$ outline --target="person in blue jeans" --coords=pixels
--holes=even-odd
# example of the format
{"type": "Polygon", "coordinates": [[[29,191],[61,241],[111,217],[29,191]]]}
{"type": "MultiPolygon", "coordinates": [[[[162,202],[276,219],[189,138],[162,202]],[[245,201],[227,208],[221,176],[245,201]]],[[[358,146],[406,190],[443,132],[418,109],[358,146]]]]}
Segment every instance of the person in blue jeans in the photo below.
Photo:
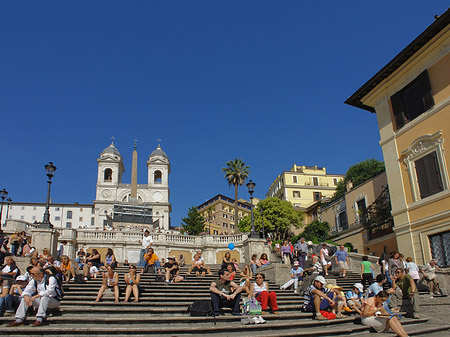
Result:
{"type": "Polygon", "coordinates": [[[19,275],[16,279],[16,284],[11,285],[10,291],[8,295],[4,297],[0,297],[0,316],[2,316],[5,312],[10,313],[14,313],[19,306],[22,294],[26,287],[28,283],[28,278],[24,275],[19,275]]]}

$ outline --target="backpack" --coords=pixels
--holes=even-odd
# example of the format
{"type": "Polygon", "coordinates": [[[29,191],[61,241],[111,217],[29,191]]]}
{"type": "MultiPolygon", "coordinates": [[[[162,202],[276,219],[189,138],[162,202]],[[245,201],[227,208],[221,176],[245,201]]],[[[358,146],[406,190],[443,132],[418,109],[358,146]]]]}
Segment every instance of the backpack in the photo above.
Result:
{"type": "Polygon", "coordinates": [[[207,316],[213,316],[213,312],[211,300],[200,300],[194,302],[188,307],[187,312],[192,316],[202,317],[207,316]]]}
{"type": "Polygon", "coordinates": [[[74,284],[84,284],[87,282],[84,279],[83,275],[81,274],[79,274],[75,276],[74,284]]]}
{"type": "MultiPolygon", "coordinates": [[[[61,301],[64,296],[64,293],[62,283],[62,278],[58,278],[56,275],[46,274],[44,277],[44,284],[45,290],[49,284],[49,281],[51,277],[54,277],[55,278],[57,282],[57,286],[55,288],[56,295],[55,299],[59,301],[61,301]]],[[[34,285],[37,291],[37,282],[38,281],[34,280],[34,285]]]]}
{"type": "Polygon", "coordinates": [[[262,311],[262,309],[260,303],[253,297],[249,299],[246,299],[244,296],[243,301],[244,304],[242,310],[243,315],[261,315],[262,311]]]}
{"type": "Polygon", "coordinates": [[[165,280],[165,279],[164,275],[158,274],[157,276],[156,274],[155,281],[156,282],[164,282],[165,280]]]}

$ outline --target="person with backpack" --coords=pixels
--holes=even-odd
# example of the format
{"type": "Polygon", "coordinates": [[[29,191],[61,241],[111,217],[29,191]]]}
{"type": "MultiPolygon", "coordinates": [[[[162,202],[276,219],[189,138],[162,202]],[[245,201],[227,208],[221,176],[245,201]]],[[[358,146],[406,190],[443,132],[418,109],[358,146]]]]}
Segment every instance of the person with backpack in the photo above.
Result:
{"type": "Polygon", "coordinates": [[[2,292],[1,293],[0,297],[6,297],[9,293],[11,286],[15,280],[18,275],[20,275],[20,271],[17,267],[15,262],[12,256],[7,256],[5,259],[6,264],[2,266],[1,267],[2,292]]]}
{"type": "Polygon", "coordinates": [[[42,326],[47,314],[47,309],[55,309],[59,308],[62,297],[62,289],[56,277],[45,272],[44,268],[36,266],[30,269],[30,275],[34,278],[28,284],[23,292],[21,301],[15,315],[15,321],[7,325],[7,327],[23,326],[26,318],[26,314],[30,306],[37,307],[36,321],[31,325],[34,327],[42,326]]]}

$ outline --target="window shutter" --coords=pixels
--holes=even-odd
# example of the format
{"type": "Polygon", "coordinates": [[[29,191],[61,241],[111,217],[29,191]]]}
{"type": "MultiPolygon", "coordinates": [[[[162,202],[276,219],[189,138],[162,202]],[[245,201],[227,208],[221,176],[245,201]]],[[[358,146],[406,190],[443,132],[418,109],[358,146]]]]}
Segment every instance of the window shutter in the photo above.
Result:
{"type": "Polygon", "coordinates": [[[441,175],[437,159],[436,152],[434,152],[429,155],[425,157],[429,179],[430,190],[431,194],[434,194],[439,192],[443,190],[443,187],[441,175]]]}
{"type": "Polygon", "coordinates": [[[421,199],[422,199],[430,195],[431,195],[426,172],[425,157],[415,161],[415,165],[420,194],[421,199]]]}
{"type": "Polygon", "coordinates": [[[400,91],[391,96],[391,102],[395,119],[396,129],[396,130],[402,127],[405,123],[406,109],[403,98],[403,94],[402,91],[400,91]]]}
{"type": "Polygon", "coordinates": [[[434,106],[434,101],[433,97],[431,93],[431,85],[428,74],[427,70],[425,70],[417,78],[420,85],[422,98],[424,107],[424,111],[426,111],[429,109],[434,106]]]}

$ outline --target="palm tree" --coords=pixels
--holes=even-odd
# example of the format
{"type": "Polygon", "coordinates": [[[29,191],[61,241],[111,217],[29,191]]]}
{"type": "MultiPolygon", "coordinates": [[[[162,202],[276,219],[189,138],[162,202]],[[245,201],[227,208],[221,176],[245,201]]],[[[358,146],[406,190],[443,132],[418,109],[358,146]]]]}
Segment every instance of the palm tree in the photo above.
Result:
{"type": "Polygon", "coordinates": [[[240,159],[234,159],[226,163],[226,167],[222,168],[222,172],[224,172],[229,185],[230,186],[234,185],[235,189],[235,199],[234,203],[235,209],[235,223],[236,229],[239,222],[238,211],[238,188],[240,185],[244,185],[245,181],[248,177],[250,172],[250,168],[240,159]]]}

